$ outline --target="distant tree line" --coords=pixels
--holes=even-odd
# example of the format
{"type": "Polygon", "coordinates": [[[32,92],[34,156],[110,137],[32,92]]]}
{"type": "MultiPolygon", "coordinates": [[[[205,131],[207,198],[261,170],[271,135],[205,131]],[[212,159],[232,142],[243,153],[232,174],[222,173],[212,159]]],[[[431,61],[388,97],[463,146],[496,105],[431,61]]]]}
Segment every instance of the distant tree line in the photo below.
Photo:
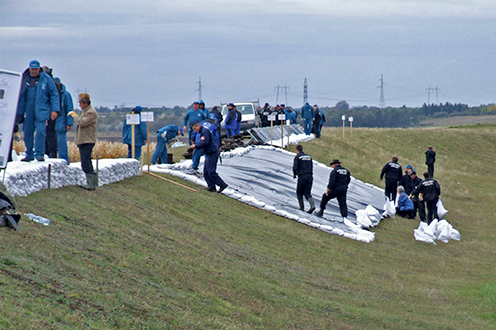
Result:
{"type": "MultiPolygon", "coordinates": [[[[422,121],[431,118],[441,118],[455,116],[459,116],[496,115],[496,105],[494,104],[470,107],[466,104],[459,103],[453,104],[448,102],[444,104],[424,104],[420,107],[412,108],[404,106],[398,108],[392,107],[383,108],[364,106],[350,107],[346,101],[340,101],[333,107],[321,107],[326,117],[326,126],[342,126],[342,115],[346,115],[346,122],[351,115],[354,119],[354,124],[358,127],[373,127],[386,128],[409,127],[419,126],[422,121]]],[[[122,130],[122,124],[126,115],[131,112],[132,107],[115,107],[111,109],[107,107],[96,107],[99,114],[99,130],[103,132],[118,132],[122,130]]],[[[163,107],[159,108],[142,108],[146,111],[154,111],[155,122],[150,123],[150,131],[154,132],[165,125],[174,124],[181,126],[183,118],[189,108],[176,106],[172,108],[163,107]]],[[[302,109],[294,108],[298,111],[302,109]]]]}

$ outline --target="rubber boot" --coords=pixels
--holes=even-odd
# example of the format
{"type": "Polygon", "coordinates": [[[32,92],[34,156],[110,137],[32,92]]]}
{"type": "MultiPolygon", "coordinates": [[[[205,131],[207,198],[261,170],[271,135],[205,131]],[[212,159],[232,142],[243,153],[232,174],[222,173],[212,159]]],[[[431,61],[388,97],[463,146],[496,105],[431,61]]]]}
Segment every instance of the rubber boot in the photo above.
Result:
{"type": "Polygon", "coordinates": [[[320,209],[316,212],[315,213],[316,215],[320,217],[322,217],[324,212],[324,210],[322,209],[320,209]]]}
{"type": "Polygon", "coordinates": [[[312,197],[309,197],[308,200],[310,204],[310,209],[306,212],[310,214],[315,210],[315,203],[312,197]]]}
{"type": "Polygon", "coordinates": [[[86,190],[93,190],[95,189],[91,189],[92,186],[92,182],[93,178],[91,173],[86,173],[87,184],[80,185],[80,187],[86,190]]]}

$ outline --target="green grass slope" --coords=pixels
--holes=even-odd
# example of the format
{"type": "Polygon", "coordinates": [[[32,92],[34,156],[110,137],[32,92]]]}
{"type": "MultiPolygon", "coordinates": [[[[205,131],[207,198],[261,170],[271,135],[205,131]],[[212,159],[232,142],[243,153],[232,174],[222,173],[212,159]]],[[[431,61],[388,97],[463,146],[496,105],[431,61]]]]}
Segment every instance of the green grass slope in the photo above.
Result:
{"type": "MultiPolygon", "coordinates": [[[[196,193],[147,175],[136,177],[89,192],[76,187],[42,191],[18,200],[22,213],[30,212],[50,218],[52,222],[48,228],[23,218],[20,232],[0,229],[0,329],[496,329],[495,233],[494,228],[495,201],[496,127],[482,126],[476,128],[453,128],[422,130],[355,129],[343,138],[341,129],[326,129],[322,138],[305,144],[305,150],[319,161],[326,162],[331,158],[339,158],[356,178],[382,186],[378,176],[383,165],[395,154],[403,165],[412,164],[419,173],[425,171],[424,152],[431,143],[438,153],[435,176],[441,184],[443,201],[449,212],[447,218],[461,233],[462,240],[435,246],[413,240],[413,230],[419,222],[399,218],[386,220],[377,228],[375,241],[368,244],[332,235],[240,203],[225,196],[202,191],[196,193]]],[[[171,178],[189,186],[195,185],[171,178]]]]}

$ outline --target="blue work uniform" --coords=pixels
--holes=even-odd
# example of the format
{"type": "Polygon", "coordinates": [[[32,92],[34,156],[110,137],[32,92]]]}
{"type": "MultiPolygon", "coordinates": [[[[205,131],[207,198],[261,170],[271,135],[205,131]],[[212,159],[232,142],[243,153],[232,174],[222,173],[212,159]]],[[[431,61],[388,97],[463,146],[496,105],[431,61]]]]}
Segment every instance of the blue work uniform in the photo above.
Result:
{"type": "Polygon", "coordinates": [[[214,191],[216,186],[216,185],[222,188],[226,186],[226,184],[220,177],[216,171],[219,154],[219,147],[216,142],[215,138],[211,131],[203,126],[201,126],[199,132],[199,142],[195,144],[195,148],[203,151],[205,155],[205,158],[203,174],[209,190],[214,191]]]}
{"type": "Polygon", "coordinates": [[[58,90],[51,76],[41,70],[38,77],[31,77],[28,70],[24,72],[22,84],[17,110],[18,117],[22,117],[23,123],[24,139],[26,147],[26,158],[32,160],[36,156],[37,159],[44,158],[46,134],[46,124],[50,117],[51,112],[55,112],[60,113],[60,99],[58,90]],[[36,130],[36,138],[34,135],[36,130]]]}
{"type": "Polygon", "coordinates": [[[302,106],[302,111],[301,115],[304,120],[304,130],[306,135],[310,135],[312,128],[312,121],[315,115],[314,110],[312,106],[311,107],[307,101],[303,107],[302,106]]]}
{"type": "MultiPolygon", "coordinates": [[[[197,120],[200,121],[204,120],[209,118],[211,116],[205,116],[205,113],[199,109],[199,110],[190,109],[185,116],[183,120],[183,127],[188,126],[188,122],[191,123],[197,120]]],[[[189,125],[189,132],[188,130],[189,138],[189,144],[191,145],[193,129],[189,125]]]]}
{"type": "MultiPolygon", "coordinates": [[[[146,145],[147,137],[147,124],[141,120],[141,114],[140,117],[140,125],[134,125],[135,143],[135,159],[140,160],[142,146],[146,145]]],[[[128,152],[127,159],[132,157],[132,125],[127,125],[127,119],[125,119],[123,125],[122,131],[123,137],[123,143],[128,145],[128,152]]]]}
{"type": "Polygon", "coordinates": [[[178,135],[179,129],[177,125],[172,124],[163,127],[156,132],[157,140],[157,145],[151,160],[152,165],[156,163],[160,157],[162,164],[167,164],[167,143],[173,139],[178,135]],[[165,138],[161,135],[166,132],[165,138]]]}
{"type": "MultiPolygon", "coordinates": [[[[207,119],[209,120],[202,121],[201,124],[204,127],[210,130],[214,137],[218,146],[220,146],[220,139],[218,129],[219,129],[218,125],[214,123],[212,119],[207,119]]],[[[201,156],[204,153],[200,150],[196,149],[193,151],[192,160],[193,162],[192,166],[195,170],[196,169],[198,168],[201,156]]],[[[199,134],[194,131],[192,135],[193,138],[194,136],[195,143],[198,143],[200,139],[200,134],[199,134]]]]}
{"type": "Polygon", "coordinates": [[[68,114],[74,110],[73,102],[72,98],[70,94],[66,89],[65,85],[61,84],[62,91],[61,96],[61,111],[60,115],[56,118],[55,128],[57,139],[59,158],[63,159],[70,163],[68,154],[67,137],[67,126],[73,126],[74,122],[74,118],[68,114]]]}
{"type": "Polygon", "coordinates": [[[236,135],[237,116],[237,112],[234,108],[230,110],[229,110],[224,123],[224,129],[226,130],[226,134],[228,138],[232,137],[232,136],[236,135]]]}

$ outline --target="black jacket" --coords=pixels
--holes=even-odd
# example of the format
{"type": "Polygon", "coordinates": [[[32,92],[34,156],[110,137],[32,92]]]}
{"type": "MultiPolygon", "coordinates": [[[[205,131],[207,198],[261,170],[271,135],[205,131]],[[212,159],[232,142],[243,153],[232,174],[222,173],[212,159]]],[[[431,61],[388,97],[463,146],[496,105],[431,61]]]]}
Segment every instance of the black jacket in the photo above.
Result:
{"type": "Polygon", "coordinates": [[[313,162],[311,156],[308,155],[302,152],[300,152],[294,157],[293,168],[293,172],[294,176],[301,176],[307,174],[312,175],[313,173],[313,162]]]}
{"type": "Polygon", "coordinates": [[[349,171],[341,166],[342,165],[337,165],[331,172],[329,178],[329,182],[327,187],[331,190],[340,191],[347,190],[349,184],[351,180],[351,175],[349,171]]]}
{"type": "Polygon", "coordinates": [[[387,181],[400,181],[403,172],[402,169],[401,165],[395,162],[390,162],[384,166],[381,172],[380,179],[381,179],[385,176],[387,181]]]}
{"type": "Polygon", "coordinates": [[[413,192],[413,195],[418,195],[416,194],[422,193],[423,195],[423,200],[425,201],[429,201],[436,200],[439,196],[441,193],[441,189],[439,184],[435,179],[431,178],[427,178],[421,182],[413,192]]]}
{"type": "Polygon", "coordinates": [[[410,195],[411,193],[414,189],[413,182],[409,174],[407,173],[405,173],[401,178],[399,184],[404,187],[404,190],[407,195],[410,195]]]}
{"type": "Polygon", "coordinates": [[[426,157],[426,161],[425,164],[427,165],[431,165],[435,163],[436,152],[430,149],[428,149],[425,153],[426,157]]]}

